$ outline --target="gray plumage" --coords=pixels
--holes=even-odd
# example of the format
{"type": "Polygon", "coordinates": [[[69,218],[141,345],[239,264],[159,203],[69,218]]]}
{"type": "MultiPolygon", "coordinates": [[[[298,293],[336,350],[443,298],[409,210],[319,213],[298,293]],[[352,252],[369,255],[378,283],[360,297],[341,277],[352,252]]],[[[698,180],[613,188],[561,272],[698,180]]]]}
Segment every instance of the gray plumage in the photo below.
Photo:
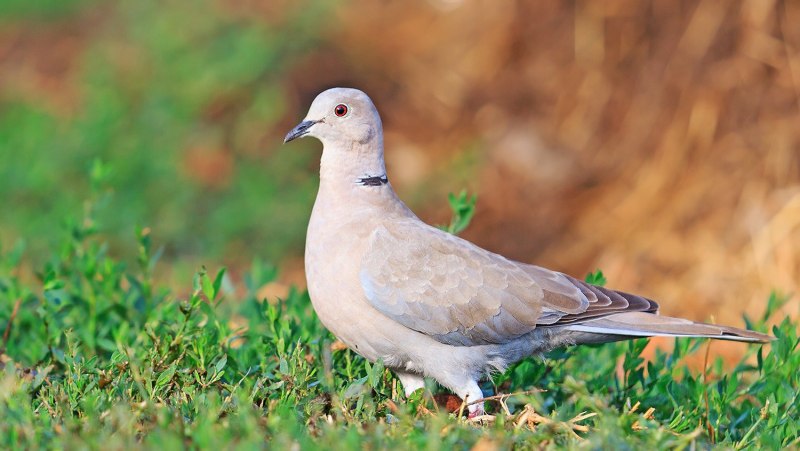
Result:
{"type": "MultiPolygon", "coordinates": [[[[287,135],[285,142],[304,136],[315,136],[324,144],[321,162],[320,187],[308,227],[305,262],[309,294],[322,323],[354,351],[373,361],[380,359],[399,376],[407,395],[424,385],[423,376],[433,378],[463,398],[473,401],[482,397],[477,381],[489,371],[500,370],[514,361],[564,345],[613,341],[628,338],[652,336],[692,336],[752,342],[768,342],[770,336],[737,328],[698,323],[684,319],[659,316],[656,302],[642,297],[587,284],[569,276],[532,265],[512,261],[422,222],[399,200],[387,178],[384,165],[382,126],[378,112],[369,98],[359,90],[335,87],[322,93],[313,101],[306,119],[287,135]]],[[[482,413],[482,403],[469,406],[470,416],[482,413]]]]}

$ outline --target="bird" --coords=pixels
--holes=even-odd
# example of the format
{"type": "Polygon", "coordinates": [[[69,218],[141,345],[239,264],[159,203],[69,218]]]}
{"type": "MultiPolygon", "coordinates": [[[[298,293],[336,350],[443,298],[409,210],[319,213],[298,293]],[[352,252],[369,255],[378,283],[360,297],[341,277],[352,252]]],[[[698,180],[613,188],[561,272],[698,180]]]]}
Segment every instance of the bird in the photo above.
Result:
{"type": "Polygon", "coordinates": [[[773,338],[759,332],[658,315],[659,304],[644,297],[589,284],[563,273],[509,259],[421,221],[396,194],[385,170],[382,122],[376,106],[364,92],[351,88],[331,88],[320,93],[311,104],[306,117],[285,136],[284,143],[310,136],[322,142],[319,188],[308,224],[304,259],[308,293],[320,322],[354,352],[373,362],[378,361],[395,373],[408,397],[425,386],[425,378],[431,378],[466,402],[469,419],[486,413],[479,381],[519,360],[565,346],[602,343],[651,336],[696,337],[763,343],[773,338]]]}

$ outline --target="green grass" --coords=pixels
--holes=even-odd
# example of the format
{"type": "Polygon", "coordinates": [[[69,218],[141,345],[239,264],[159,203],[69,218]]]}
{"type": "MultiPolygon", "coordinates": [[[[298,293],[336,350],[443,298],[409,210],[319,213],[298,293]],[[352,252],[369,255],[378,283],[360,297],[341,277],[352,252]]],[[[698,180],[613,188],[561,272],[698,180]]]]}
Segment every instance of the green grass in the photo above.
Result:
{"type": "MultiPolygon", "coordinates": [[[[679,339],[670,352],[658,351],[649,362],[640,357],[647,341],[570,348],[551,353],[546,360],[523,360],[484,385],[485,392],[517,394],[487,406],[497,419],[487,424],[474,424],[435,405],[429,394],[442,391],[433,386],[407,400],[389,371],[338,346],[314,315],[307,294],[293,289],[286,299],[258,299],[257,290],[276,278],[277,268],[256,261],[239,283],[220,270],[200,271],[184,290],[170,291],[153,280],[160,267],[149,233],[140,229],[135,240],[139,258],[126,263],[113,257],[92,219],[104,196],[96,196],[86,205],[84,218],[66,227],[60,247],[30,275],[22,266],[24,245],[8,246],[0,252],[0,419],[0,448],[124,448],[139,446],[162,449],[251,447],[356,449],[389,447],[439,449],[468,449],[481,440],[505,447],[655,448],[692,446],[733,448],[798,446],[800,380],[797,323],[785,318],[771,330],[778,339],[770,347],[749,346],[745,358],[731,369],[714,359],[704,372],[687,368],[686,356],[705,350],[705,341],[679,339]]],[[[450,202],[457,215],[452,224],[466,225],[473,200],[463,195],[450,202]]],[[[760,331],[785,299],[773,295],[764,317],[747,323],[760,331]]],[[[589,279],[602,284],[602,274],[594,273],[589,279]]]]}

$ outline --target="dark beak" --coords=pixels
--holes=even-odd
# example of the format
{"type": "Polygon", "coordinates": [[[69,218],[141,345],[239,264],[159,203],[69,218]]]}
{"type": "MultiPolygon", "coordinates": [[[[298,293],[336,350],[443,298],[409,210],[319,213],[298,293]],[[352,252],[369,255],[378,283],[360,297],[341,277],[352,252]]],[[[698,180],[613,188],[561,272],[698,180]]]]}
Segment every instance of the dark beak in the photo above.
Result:
{"type": "Polygon", "coordinates": [[[284,143],[287,143],[295,139],[302,137],[308,133],[308,129],[319,121],[303,121],[292,129],[289,133],[285,136],[284,143]]]}

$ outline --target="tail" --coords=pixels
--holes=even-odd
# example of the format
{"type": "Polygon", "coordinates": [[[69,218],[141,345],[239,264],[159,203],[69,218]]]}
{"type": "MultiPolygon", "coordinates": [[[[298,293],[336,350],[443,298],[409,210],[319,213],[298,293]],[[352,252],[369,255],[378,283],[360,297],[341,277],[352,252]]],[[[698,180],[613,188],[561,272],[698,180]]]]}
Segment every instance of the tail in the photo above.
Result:
{"type": "Polygon", "coordinates": [[[602,317],[567,326],[566,330],[606,336],[611,340],[626,338],[661,336],[674,337],[699,337],[735,341],[759,343],[767,343],[775,340],[772,336],[749,330],[732,327],[693,322],[687,319],[668,317],[646,312],[626,312],[602,317]]]}

